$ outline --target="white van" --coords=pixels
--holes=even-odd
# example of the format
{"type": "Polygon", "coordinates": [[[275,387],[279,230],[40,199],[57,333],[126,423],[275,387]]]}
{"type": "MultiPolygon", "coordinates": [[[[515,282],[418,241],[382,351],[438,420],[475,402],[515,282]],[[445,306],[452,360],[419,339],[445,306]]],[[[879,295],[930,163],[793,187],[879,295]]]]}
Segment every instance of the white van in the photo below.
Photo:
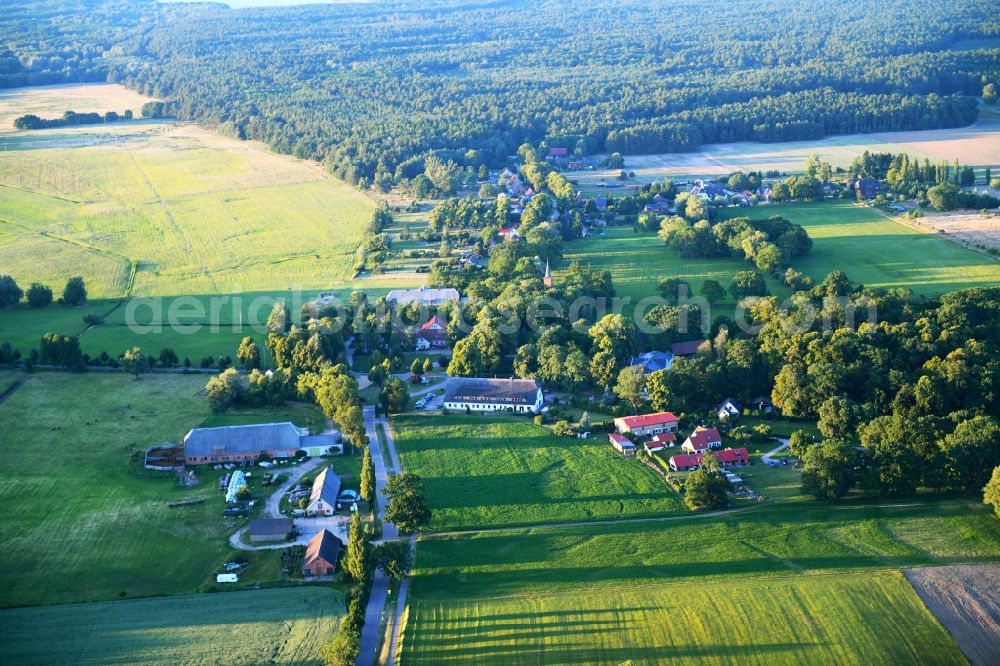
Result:
{"type": "Polygon", "coordinates": [[[234,583],[238,582],[239,578],[237,574],[233,573],[225,573],[223,574],[218,574],[216,578],[217,583],[234,583]]]}

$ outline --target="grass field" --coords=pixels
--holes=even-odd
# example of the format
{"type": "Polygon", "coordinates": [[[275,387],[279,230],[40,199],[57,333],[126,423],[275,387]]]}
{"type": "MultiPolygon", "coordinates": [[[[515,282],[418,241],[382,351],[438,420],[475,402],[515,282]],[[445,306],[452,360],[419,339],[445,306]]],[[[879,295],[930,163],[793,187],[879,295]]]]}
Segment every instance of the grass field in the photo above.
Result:
{"type": "Polygon", "coordinates": [[[625,523],[479,532],[425,537],[419,541],[403,655],[403,663],[472,663],[619,664],[630,658],[636,663],[785,664],[842,663],[964,663],[955,643],[929,613],[898,569],[909,567],[1000,561],[1000,523],[975,500],[925,498],[888,504],[794,502],[765,505],[728,514],[680,517],[625,523]]]}
{"type": "Polygon", "coordinates": [[[500,526],[685,513],[676,493],[638,461],[625,459],[613,451],[605,438],[582,440],[553,437],[546,429],[513,417],[405,415],[394,417],[392,423],[403,468],[424,478],[428,503],[433,513],[431,528],[440,529],[473,526],[500,526]]]}
{"type": "MultiPolygon", "coordinates": [[[[566,244],[563,268],[573,261],[578,261],[581,265],[611,272],[617,297],[629,297],[634,305],[644,298],[655,296],[659,279],[665,277],[678,277],[688,281],[692,287],[692,296],[697,296],[704,280],[713,279],[728,287],[735,273],[750,267],[739,259],[687,259],[680,257],[676,251],[666,248],[661,240],[653,233],[635,233],[631,227],[608,227],[605,237],[591,237],[566,244]]],[[[776,294],[791,293],[776,281],[768,278],[769,288],[776,294]]],[[[731,315],[733,303],[718,305],[719,314],[731,315]]],[[[555,276],[559,279],[559,270],[554,270],[555,276]]]]}
{"type": "Polygon", "coordinates": [[[7,663],[38,665],[133,663],[166,665],[237,664],[278,664],[302,666],[322,664],[318,649],[335,631],[345,606],[341,593],[329,588],[312,587],[295,589],[276,589],[206,595],[0,610],[0,620],[4,627],[4,653],[7,663]]]}
{"type": "MultiPolygon", "coordinates": [[[[113,599],[123,591],[130,597],[191,592],[213,585],[216,568],[234,555],[226,541],[237,525],[221,516],[223,504],[215,482],[222,472],[199,468],[200,485],[190,488],[179,487],[173,474],[143,470],[141,453],[152,444],[178,442],[190,427],[289,419],[303,427],[323,424],[316,408],[289,406],[282,409],[245,410],[225,415],[210,415],[202,390],[206,376],[152,375],[137,381],[125,375],[0,372],[0,392],[18,379],[26,382],[0,406],[4,435],[0,440],[0,504],[4,509],[4,520],[0,522],[0,605],[6,606],[113,599]],[[205,504],[170,510],[167,502],[191,498],[206,498],[205,504]]],[[[280,550],[250,553],[251,562],[241,586],[281,579],[280,550]]],[[[357,483],[357,456],[333,459],[338,473],[351,474],[349,485],[357,483]]]]}
{"type": "Polygon", "coordinates": [[[794,261],[793,266],[819,281],[835,269],[843,270],[851,280],[872,287],[903,287],[921,295],[929,295],[978,286],[1000,284],[1000,262],[939,237],[897,222],[875,209],[843,201],[829,201],[820,203],[771,206],[755,209],[723,209],[723,217],[780,215],[804,227],[814,241],[814,247],[809,254],[794,261]]]}
{"type": "Polygon", "coordinates": [[[936,622],[898,571],[872,574],[849,574],[786,578],[733,578],[724,582],[664,583],[606,589],[590,589],[561,594],[537,593],[512,596],[412,603],[404,638],[403,664],[622,664],[750,664],[964,664],[963,657],[947,632],[936,622]]]}
{"type": "Polygon", "coordinates": [[[701,515],[625,523],[494,531],[423,538],[419,541],[414,593],[420,599],[446,600],[455,597],[485,597],[601,586],[650,584],[684,578],[696,581],[745,577],[923,566],[961,562],[974,563],[1000,561],[1000,522],[974,500],[927,500],[878,505],[851,503],[834,506],[798,503],[766,505],[722,515],[701,515]]]}

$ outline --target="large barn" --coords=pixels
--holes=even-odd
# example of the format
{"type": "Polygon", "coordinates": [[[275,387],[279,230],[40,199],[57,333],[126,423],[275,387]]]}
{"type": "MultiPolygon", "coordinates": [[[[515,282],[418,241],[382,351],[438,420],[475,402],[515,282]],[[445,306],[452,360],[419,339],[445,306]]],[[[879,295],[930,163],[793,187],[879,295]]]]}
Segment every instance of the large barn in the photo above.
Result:
{"type": "Polygon", "coordinates": [[[506,411],[518,413],[538,413],[542,409],[544,398],[540,383],[534,380],[519,379],[454,378],[449,383],[443,402],[445,408],[450,410],[489,411],[506,411]]]}
{"type": "Polygon", "coordinates": [[[310,436],[308,430],[299,428],[290,422],[231,426],[211,428],[197,428],[188,432],[183,441],[185,462],[191,464],[254,462],[262,453],[274,458],[292,458],[300,449],[313,456],[342,453],[342,446],[337,435],[330,434],[310,436]]]}

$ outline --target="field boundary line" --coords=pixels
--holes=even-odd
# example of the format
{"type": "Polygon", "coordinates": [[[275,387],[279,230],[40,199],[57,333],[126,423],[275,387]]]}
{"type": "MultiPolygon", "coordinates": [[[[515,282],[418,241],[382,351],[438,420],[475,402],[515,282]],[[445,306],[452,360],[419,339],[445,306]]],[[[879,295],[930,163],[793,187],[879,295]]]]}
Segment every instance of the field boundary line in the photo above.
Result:
{"type": "Polygon", "coordinates": [[[919,226],[912,222],[904,220],[901,216],[893,216],[875,207],[871,208],[884,217],[902,226],[927,235],[985,257],[995,262],[1000,262],[1000,257],[992,255],[985,251],[965,245],[952,238],[947,232],[939,233],[942,231],[934,228],[929,229],[919,226]]]}
{"type": "Polygon", "coordinates": [[[14,381],[11,385],[0,394],[0,404],[2,404],[16,392],[20,388],[24,385],[25,381],[26,380],[20,379],[14,381]]]}

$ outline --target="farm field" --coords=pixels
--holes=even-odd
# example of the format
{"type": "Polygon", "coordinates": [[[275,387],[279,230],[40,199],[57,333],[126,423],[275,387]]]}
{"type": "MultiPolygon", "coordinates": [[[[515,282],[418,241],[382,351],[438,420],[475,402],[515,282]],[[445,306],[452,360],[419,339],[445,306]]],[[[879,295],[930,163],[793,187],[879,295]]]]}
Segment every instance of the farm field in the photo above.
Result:
{"type": "MultiPolygon", "coordinates": [[[[164,442],[178,442],[191,427],[288,419],[303,427],[323,422],[314,409],[291,407],[210,416],[207,401],[201,393],[207,378],[203,375],[145,375],[139,382],[123,374],[14,373],[0,372],[0,391],[21,379],[25,383],[0,405],[0,419],[5,429],[0,444],[0,503],[5,509],[0,529],[1,605],[7,606],[117,599],[122,591],[129,597],[192,592],[214,583],[215,569],[233,555],[226,541],[236,525],[223,522],[216,480],[223,472],[200,468],[198,486],[181,488],[173,474],[143,470],[140,457],[147,447],[164,442]],[[166,508],[169,501],[204,498],[206,503],[173,510],[166,508]]],[[[280,580],[280,551],[252,553],[245,584],[280,580]]],[[[338,472],[357,470],[356,456],[335,459],[338,472]]]]}
{"type": "MultiPolygon", "coordinates": [[[[635,172],[637,181],[646,183],[665,178],[682,179],[704,177],[716,178],[737,171],[776,170],[783,173],[800,173],[809,154],[815,154],[836,167],[848,168],[852,161],[866,150],[873,152],[904,152],[921,159],[952,161],[957,159],[963,164],[983,167],[1000,162],[1000,120],[991,109],[983,109],[979,122],[970,127],[901,132],[888,132],[859,135],[833,136],[816,140],[774,143],[758,143],[748,142],[706,145],[696,152],[625,156],[625,169],[635,172]]],[[[601,181],[614,182],[619,172],[608,170],[570,172],[567,177],[576,180],[583,186],[592,187],[601,181]]]]}
{"type": "MultiPolygon", "coordinates": [[[[713,259],[687,259],[680,257],[676,251],[666,248],[661,240],[653,233],[635,233],[631,227],[608,227],[605,237],[591,237],[566,244],[564,259],[559,269],[552,269],[558,282],[560,271],[574,261],[594,269],[611,271],[617,297],[629,297],[633,306],[642,299],[656,296],[659,278],[678,277],[688,281],[692,287],[692,296],[696,297],[705,280],[714,279],[727,288],[735,273],[751,267],[743,261],[731,258],[713,259]]],[[[767,278],[772,293],[785,295],[791,292],[775,280],[767,278]]],[[[731,315],[734,303],[716,305],[719,314],[731,315]]]]}
{"type": "Polygon", "coordinates": [[[183,664],[279,664],[302,666],[320,665],[319,648],[335,631],[345,608],[342,594],[330,588],[308,587],[199,595],[0,610],[0,620],[5,628],[4,651],[8,663],[38,665],[132,663],[168,665],[183,664]]]}
{"type": "Polygon", "coordinates": [[[419,541],[413,591],[416,598],[429,600],[516,595],[526,592],[554,592],[589,587],[661,583],[681,578],[696,582],[766,575],[806,574],[863,569],[895,569],[946,564],[1000,562],[1000,522],[975,499],[926,499],[888,504],[848,503],[831,507],[809,502],[766,504],[722,514],[701,514],[595,525],[553,526],[519,530],[493,530],[424,537],[419,541]]]}
{"type": "MultiPolygon", "coordinates": [[[[0,338],[26,354],[45,332],[80,334],[84,314],[109,312],[119,298],[155,297],[164,316],[179,297],[194,297],[204,312],[186,319],[209,324],[212,298],[238,294],[243,298],[244,318],[233,315],[231,303],[220,303],[222,331],[189,335],[169,330],[142,335],[123,327],[127,304],[113,312],[106,325],[91,329],[80,338],[85,352],[95,356],[103,350],[115,356],[135,344],[155,353],[167,346],[196,363],[204,356],[233,355],[248,323],[264,320],[274,298],[288,299],[297,314],[298,303],[328,288],[349,287],[354,250],[375,204],[316,165],[270,152],[263,144],[237,141],[192,125],[163,121],[138,121],[22,132],[9,128],[13,117],[29,109],[48,118],[67,110],[137,109],[145,99],[115,85],[89,85],[0,90],[0,265],[25,288],[34,281],[51,286],[57,298],[68,276],[83,275],[93,304],[85,310],[50,307],[34,311],[23,305],[0,314],[0,338]],[[253,319],[248,311],[257,296],[269,301],[253,319]]],[[[365,284],[375,290],[386,285],[365,284]]]]}
{"type": "Polygon", "coordinates": [[[403,664],[622,664],[734,664],[913,663],[960,664],[965,662],[954,641],[930,614],[899,572],[811,576],[740,578],[711,582],[671,582],[611,588],[589,588],[563,593],[528,593],[510,596],[436,601],[413,600],[404,637],[403,664]]]}
{"type": "Polygon", "coordinates": [[[804,227],[815,242],[810,253],[795,260],[792,266],[819,281],[835,269],[843,270],[851,280],[872,287],[909,289],[919,295],[931,295],[972,287],[1000,284],[1000,262],[939,237],[898,222],[875,209],[839,200],[744,209],[723,209],[723,217],[780,215],[804,227]]]}
{"type": "Polygon", "coordinates": [[[556,438],[545,429],[512,417],[418,415],[394,416],[392,424],[403,468],[423,477],[428,503],[433,513],[431,528],[436,530],[469,527],[503,526],[687,513],[675,492],[639,462],[625,459],[614,452],[603,436],[584,440],[556,438]]]}

